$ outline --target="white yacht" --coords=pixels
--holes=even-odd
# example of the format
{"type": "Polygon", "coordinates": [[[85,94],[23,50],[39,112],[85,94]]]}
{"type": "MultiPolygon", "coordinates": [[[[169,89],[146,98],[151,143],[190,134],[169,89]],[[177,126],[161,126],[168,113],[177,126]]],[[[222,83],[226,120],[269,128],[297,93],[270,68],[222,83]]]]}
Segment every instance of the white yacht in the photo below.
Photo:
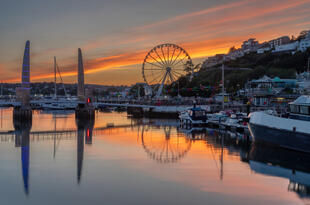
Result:
{"type": "Polygon", "coordinates": [[[50,101],[45,100],[40,103],[43,110],[74,110],[77,104],[77,101],[75,100],[66,99],[58,98],[60,99],[56,99],[48,100],[50,101]]]}
{"type": "Polygon", "coordinates": [[[255,141],[260,141],[270,143],[278,146],[296,150],[306,152],[310,152],[310,96],[304,96],[299,97],[293,102],[289,104],[289,114],[287,118],[278,116],[265,112],[256,112],[250,113],[249,118],[250,116],[249,125],[249,129],[255,141]]]}
{"type": "Polygon", "coordinates": [[[229,117],[228,116],[224,111],[222,111],[218,113],[208,114],[207,113],[208,121],[211,122],[217,122],[217,123],[221,121],[227,121],[225,120],[229,117]]]}

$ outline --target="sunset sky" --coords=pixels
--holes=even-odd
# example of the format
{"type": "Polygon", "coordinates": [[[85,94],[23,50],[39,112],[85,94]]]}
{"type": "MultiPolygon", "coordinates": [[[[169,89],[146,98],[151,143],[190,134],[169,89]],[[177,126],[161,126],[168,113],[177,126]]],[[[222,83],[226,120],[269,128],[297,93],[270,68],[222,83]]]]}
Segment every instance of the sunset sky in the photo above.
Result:
{"type": "Polygon", "coordinates": [[[86,83],[113,85],[128,85],[138,82],[143,82],[141,71],[143,60],[148,51],[158,44],[167,43],[174,43],[184,48],[194,60],[195,63],[200,63],[208,56],[218,53],[226,53],[231,46],[239,47],[241,43],[249,38],[255,38],[261,42],[285,35],[298,35],[301,30],[310,30],[310,0],[177,0],[52,0],[29,0],[25,1],[11,0],[2,0],[0,8],[0,82],[20,82],[23,52],[26,40],[31,40],[31,81],[53,81],[53,56],[56,56],[66,84],[76,82],[77,58],[77,48],[81,48],[83,52],[86,83]]]}

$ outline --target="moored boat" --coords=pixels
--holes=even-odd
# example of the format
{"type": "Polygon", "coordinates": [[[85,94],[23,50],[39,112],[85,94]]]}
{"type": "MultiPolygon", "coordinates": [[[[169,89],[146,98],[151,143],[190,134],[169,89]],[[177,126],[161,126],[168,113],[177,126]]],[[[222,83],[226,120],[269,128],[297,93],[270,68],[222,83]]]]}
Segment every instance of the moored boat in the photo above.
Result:
{"type": "Polygon", "coordinates": [[[61,99],[59,100],[45,101],[40,103],[43,110],[74,110],[77,104],[77,102],[73,100],[61,100],[61,99]]]}
{"type": "Polygon", "coordinates": [[[206,110],[203,109],[199,107],[194,106],[194,107],[180,113],[179,118],[182,126],[183,125],[194,127],[199,126],[206,126],[208,122],[207,119],[207,117],[206,110]]]}
{"type": "Polygon", "coordinates": [[[278,116],[265,112],[254,112],[250,114],[249,127],[250,132],[254,139],[254,141],[261,142],[266,142],[278,146],[300,151],[306,152],[310,152],[310,96],[301,96],[293,102],[289,104],[289,113],[288,118],[278,116]]]}
{"type": "Polygon", "coordinates": [[[244,132],[247,128],[247,122],[245,120],[245,116],[241,114],[232,114],[231,116],[226,119],[226,121],[221,122],[220,127],[221,128],[228,130],[239,132],[244,132]]]}

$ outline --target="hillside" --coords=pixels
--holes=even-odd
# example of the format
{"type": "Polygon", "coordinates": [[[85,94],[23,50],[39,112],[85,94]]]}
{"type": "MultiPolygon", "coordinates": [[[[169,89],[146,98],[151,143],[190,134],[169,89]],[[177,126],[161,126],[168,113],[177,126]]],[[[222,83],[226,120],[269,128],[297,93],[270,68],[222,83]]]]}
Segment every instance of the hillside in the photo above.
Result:
{"type": "MultiPolygon", "coordinates": [[[[296,73],[304,72],[307,68],[307,62],[310,55],[310,48],[305,52],[297,52],[293,55],[289,53],[274,53],[268,52],[263,54],[251,53],[235,60],[225,62],[225,85],[226,91],[232,93],[239,89],[244,87],[244,85],[248,80],[257,79],[265,75],[270,77],[291,78],[295,78],[296,73]],[[248,69],[241,69],[246,68],[248,69]]],[[[182,95],[187,96],[198,95],[207,96],[213,93],[219,92],[219,85],[221,81],[221,64],[208,68],[201,68],[195,75],[192,81],[190,82],[184,77],[179,79],[180,89],[182,95]],[[203,86],[209,89],[200,89],[203,86]]],[[[172,85],[169,90],[176,91],[176,85],[172,85]]]]}

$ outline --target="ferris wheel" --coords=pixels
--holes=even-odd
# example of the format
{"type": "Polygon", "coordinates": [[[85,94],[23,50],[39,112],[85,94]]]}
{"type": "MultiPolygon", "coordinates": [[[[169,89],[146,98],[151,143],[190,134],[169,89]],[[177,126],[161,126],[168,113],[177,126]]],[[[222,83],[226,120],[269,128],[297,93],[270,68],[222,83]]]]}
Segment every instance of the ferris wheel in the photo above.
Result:
{"type": "Polygon", "coordinates": [[[184,49],[177,45],[168,43],[166,44],[162,44],[155,47],[148,52],[144,60],[142,67],[142,74],[145,82],[149,85],[159,85],[156,96],[157,98],[161,95],[164,84],[171,84],[181,77],[189,73],[192,74],[192,61],[188,53],[184,49]]]}

